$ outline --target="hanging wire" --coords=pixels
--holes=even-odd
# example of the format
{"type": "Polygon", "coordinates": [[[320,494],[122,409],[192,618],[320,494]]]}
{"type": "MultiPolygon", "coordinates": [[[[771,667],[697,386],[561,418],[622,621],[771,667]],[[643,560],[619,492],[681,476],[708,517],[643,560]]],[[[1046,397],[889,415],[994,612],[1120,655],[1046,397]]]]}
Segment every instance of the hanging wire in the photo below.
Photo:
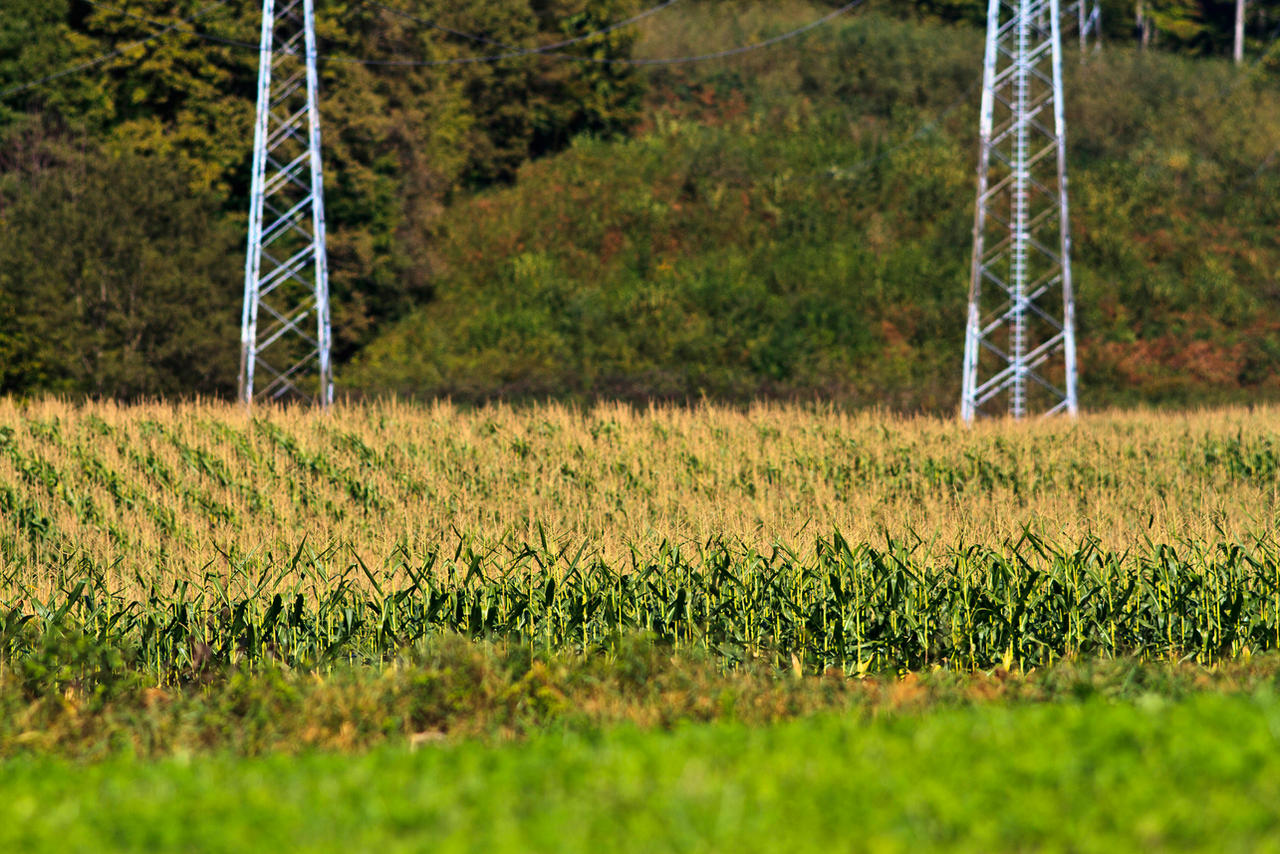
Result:
{"type": "MultiPolygon", "coordinates": [[[[936,131],[947,118],[972,100],[973,96],[981,89],[984,80],[980,78],[966,88],[956,99],[931,118],[921,123],[910,133],[876,154],[863,159],[847,166],[834,165],[823,170],[800,177],[812,179],[822,177],[832,181],[848,182],[858,178],[872,167],[886,160],[915,142],[936,131]]],[[[1095,5],[1085,29],[1086,35],[1098,22],[1098,9],[1095,5]]]]}
{"type": "MultiPolygon", "coordinates": [[[[786,33],[760,42],[705,54],[680,57],[644,59],[600,58],[558,53],[563,48],[594,39],[634,24],[669,8],[680,0],[666,0],[631,17],[588,34],[533,48],[518,48],[478,35],[451,28],[373,0],[360,0],[364,6],[376,8],[449,35],[502,48],[504,53],[475,57],[465,57],[433,61],[367,59],[322,55],[319,59],[341,63],[386,66],[426,67],[490,62],[541,55],[564,60],[644,66],[700,62],[734,56],[769,47],[807,33],[862,5],[867,0],[854,0],[818,19],[786,33]]],[[[159,33],[94,60],[0,93],[0,97],[86,69],[173,32],[190,35],[215,43],[255,51],[261,50],[259,45],[182,27],[182,23],[191,24],[227,1],[222,0],[191,18],[175,23],[167,24],[97,0],[84,0],[91,5],[149,25],[163,28],[159,33]]],[[[973,90],[971,86],[959,98],[905,137],[878,153],[848,166],[831,166],[814,172],[811,177],[847,182],[854,173],[864,172],[936,129],[948,117],[968,100],[973,90]]]]}
{"type": "MultiPolygon", "coordinates": [[[[421,25],[456,37],[497,47],[510,52],[496,57],[464,58],[469,62],[492,61],[503,58],[548,53],[602,36],[636,23],[668,8],[680,0],[667,0],[632,17],[587,34],[547,45],[526,49],[513,46],[482,36],[447,27],[373,0],[359,0],[363,5],[379,9],[421,25]]],[[[84,0],[89,4],[155,27],[162,27],[220,44],[257,51],[261,48],[259,44],[224,37],[204,31],[170,25],[97,0],[84,0]]],[[[317,59],[344,62],[361,62],[365,64],[382,64],[375,60],[361,60],[320,54],[317,59]]],[[[432,65],[441,63],[413,61],[417,65],[432,65]]]]}
{"type": "MultiPolygon", "coordinates": [[[[732,57],[767,48],[801,36],[865,4],[869,0],[852,0],[820,18],[795,29],[762,41],[710,53],[676,57],[650,58],[595,57],[559,52],[560,48],[585,41],[615,30],[672,6],[677,0],[668,1],[626,21],[620,22],[593,33],[545,46],[511,50],[485,56],[460,57],[438,60],[395,60],[322,54],[317,57],[320,61],[339,64],[350,64],[374,67],[413,67],[424,68],[489,63],[535,56],[545,56],[561,60],[603,65],[648,66],[690,64],[732,57]]],[[[154,26],[165,26],[164,33],[175,31],[213,42],[258,52],[260,45],[217,36],[198,30],[152,20],[95,0],[85,0],[96,7],[116,12],[154,26]]],[[[457,31],[456,35],[479,39],[484,38],[457,31]]],[[[434,23],[422,19],[419,23],[439,28],[434,23]]],[[[34,80],[30,85],[39,85],[34,80]]]]}
{"type": "MultiPolygon", "coordinates": [[[[710,53],[677,57],[655,58],[626,58],[594,57],[560,53],[555,45],[516,50],[485,56],[455,58],[431,61],[403,60],[384,60],[331,56],[322,57],[325,61],[338,63],[393,67],[433,67],[485,63],[542,55],[565,60],[593,64],[643,67],[648,66],[690,64],[732,57],[767,48],[798,37],[818,28],[866,3],[868,0],[852,0],[820,18],[793,30],[762,41],[710,53]]],[[[590,35],[563,43],[558,46],[584,41],[594,36],[590,35]]],[[[652,14],[669,4],[651,10],[648,14],[652,14]]]]}
{"type": "MultiPolygon", "coordinates": [[[[151,22],[157,26],[164,26],[162,30],[125,46],[57,72],[0,90],[1,99],[38,87],[58,79],[96,67],[106,62],[175,32],[185,32],[179,23],[193,24],[224,5],[227,0],[217,0],[196,14],[177,23],[165,25],[159,22],[151,22]]],[[[94,0],[86,0],[95,6],[94,0]]]]}
{"type": "MultiPolygon", "coordinates": [[[[916,141],[933,132],[953,113],[969,101],[975,92],[981,88],[981,79],[939,113],[919,126],[909,135],[892,144],[889,148],[847,166],[834,166],[799,177],[795,180],[812,179],[822,177],[835,181],[853,181],[859,173],[863,173],[916,141]]],[[[1239,70],[1233,81],[1220,89],[1216,97],[1222,99],[1232,94],[1244,85],[1254,79],[1262,66],[1278,49],[1273,44],[1239,70]]],[[[1257,180],[1280,156],[1280,146],[1261,161],[1256,171],[1233,186],[1233,191],[1257,180]]],[[[1280,34],[1280,24],[1269,33],[1266,41],[1273,42],[1280,34]]],[[[1090,27],[1097,26],[1093,19],[1097,11],[1095,6],[1095,12],[1090,17],[1090,27]]]]}
{"type": "MultiPolygon", "coordinates": [[[[377,0],[361,0],[363,5],[374,7],[418,24],[459,38],[500,48],[509,51],[521,51],[521,48],[478,35],[443,26],[437,23],[387,5],[377,0]]],[[[627,19],[623,20],[591,33],[535,48],[537,52],[553,51],[593,39],[637,23],[674,5],[680,0],[665,0],[665,2],[645,10],[627,19]]]]}
{"type": "MultiPolygon", "coordinates": [[[[588,34],[533,48],[518,48],[475,34],[451,28],[373,0],[361,0],[363,5],[379,9],[452,36],[501,48],[504,52],[490,55],[427,61],[417,60],[387,60],[322,54],[317,58],[328,62],[379,67],[436,67],[495,62],[541,55],[556,59],[606,65],[646,66],[689,64],[732,57],[767,48],[803,35],[863,5],[868,0],[852,0],[822,17],[793,30],[762,41],[710,53],[664,58],[616,58],[583,56],[558,52],[563,48],[591,40],[639,22],[671,7],[680,0],[668,0],[625,19],[588,34]]],[[[258,44],[231,39],[188,27],[224,5],[227,0],[217,0],[195,15],[169,24],[142,16],[97,0],[84,0],[89,4],[162,29],[156,33],[91,60],[0,91],[1,99],[94,67],[175,32],[223,45],[255,51],[261,49],[258,44]]],[[[863,172],[936,129],[950,114],[961,107],[973,91],[972,86],[956,101],[889,148],[846,167],[833,166],[816,173],[833,180],[847,179],[850,173],[863,172]]],[[[1226,96],[1247,82],[1275,49],[1269,48],[1251,62],[1236,79],[1219,94],[1226,96]]],[[[1257,179],[1280,154],[1278,147],[1242,185],[1257,179]]]]}
{"type": "MultiPolygon", "coordinates": [[[[181,34],[195,36],[210,42],[224,45],[249,49],[260,50],[260,44],[233,39],[202,31],[182,27],[178,24],[168,25],[164,22],[131,12],[125,9],[95,0],[82,0],[98,9],[120,15],[154,27],[163,27],[181,34]]],[[[194,23],[190,19],[181,23],[194,23]]]]}

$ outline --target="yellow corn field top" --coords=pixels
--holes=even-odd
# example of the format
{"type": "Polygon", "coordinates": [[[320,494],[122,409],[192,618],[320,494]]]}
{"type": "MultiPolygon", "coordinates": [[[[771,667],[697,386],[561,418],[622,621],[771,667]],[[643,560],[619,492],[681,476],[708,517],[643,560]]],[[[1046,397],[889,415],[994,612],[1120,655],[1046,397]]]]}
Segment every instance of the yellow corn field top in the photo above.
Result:
{"type": "Polygon", "coordinates": [[[1246,539],[1271,530],[1276,519],[1280,466],[1280,410],[1265,407],[1188,413],[1116,412],[1065,420],[982,423],[968,430],[955,421],[843,412],[812,406],[761,404],[744,411],[716,406],[633,408],[611,404],[583,410],[557,405],[464,409],[445,403],[422,406],[392,403],[340,407],[329,413],[213,404],[123,406],[0,401],[0,575],[33,584],[59,564],[80,561],[117,580],[195,578],[235,562],[322,550],[377,567],[395,553],[453,552],[460,539],[486,544],[546,540],[580,545],[608,560],[623,561],[630,550],[720,538],[758,549],[780,542],[803,552],[816,537],[838,532],[851,542],[920,539],[949,547],[1001,544],[1026,528],[1055,541],[1096,537],[1106,547],[1121,550],[1149,539],[1158,542],[1246,539]]]}

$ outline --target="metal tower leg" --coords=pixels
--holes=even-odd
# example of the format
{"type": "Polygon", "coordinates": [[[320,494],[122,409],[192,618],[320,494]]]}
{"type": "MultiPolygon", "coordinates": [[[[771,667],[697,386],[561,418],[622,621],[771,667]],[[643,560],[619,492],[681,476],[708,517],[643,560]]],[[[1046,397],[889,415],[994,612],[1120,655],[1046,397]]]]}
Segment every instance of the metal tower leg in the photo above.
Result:
{"type": "Polygon", "coordinates": [[[254,399],[303,399],[328,407],[333,398],[328,278],[313,0],[264,0],[241,342],[240,400],[249,405],[254,399]]]}
{"type": "Polygon", "coordinates": [[[1076,0],[1063,10],[1064,20],[1064,36],[1069,36],[1073,25],[1082,54],[1088,49],[1091,37],[1095,48],[1101,46],[1101,13],[1100,0],[1076,0]]]}
{"type": "Polygon", "coordinates": [[[1077,413],[1077,379],[1071,270],[1062,74],[1061,20],[1059,0],[989,0],[980,131],[980,155],[961,408],[964,421],[1001,411],[1019,419],[1030,413],[1077,413]]]}

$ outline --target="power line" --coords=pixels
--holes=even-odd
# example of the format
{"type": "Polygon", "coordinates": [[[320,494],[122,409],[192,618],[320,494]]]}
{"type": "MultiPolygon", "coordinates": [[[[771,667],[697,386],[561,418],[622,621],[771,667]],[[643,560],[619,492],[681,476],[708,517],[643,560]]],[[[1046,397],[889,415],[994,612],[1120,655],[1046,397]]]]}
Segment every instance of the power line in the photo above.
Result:
{"type": "MultiPolygon", "coordinates": [[[[92,59],[53,73],[0,91],[0,100],[62,78],[95,67],[174,32],[184,30],[176,23],[167,26],[162,30],[147,37],[92,59]]],[[[226,4],[226,0],[217,0],[198,13],[180,22],[191,24],[226,4]]],[[[159,26],[165,26],[157,22],[152,22],[159,26]]]]}
{"type": "MultiPolygon", "coordinates": [[[[323,62],[380,67],[442,67],[495,62],[538,55],[562,60],[604,65],[647,66],[690,64],[732,57],[771,47],[805,34],[865,4],[868,0],[853,0],[816,20],[790,31],[762,41],[710,53],[676,57],[650,58],[595,57],[559,52],[559,48],[591,39],[657,13],[678,1],[670,0],[634,17],[596,32],[554,44],[482,56],[460,57],[437,60],[398,60],[319,54],[317,58],[323,62]]],[[[259,45],[227,38],[176,25],[167,25],[165,32],[174,31],[210,41],[257,52],[259,45]]],[[[155,26],[164,26],[163,22],[150,20],[94,0],[86,0],[99,8],[110,9],[155,26]]],[[[424,25],[437,26],[432,22],[421,20],[424,25]]]]}
{"type": "MultiPolygon", "coordinates": [[[[930,119],[923,122],[910,133],[876,154],[846,166],[834,165],[806,177],[815,178],[819,176],[832,180],[849,181],[855,173],[863,172],[937,129],[945,119],[967,103],[974,92],[981,88],[982,82],[980,78],[965,90],[963,94],[930,119]]],[[[1234,80],[1219,90],[1216,97],[1223,98],[1231,94],[1253,78],[1259,69],[1275,50],[1273,45],[1265,50],[1246,65],[1239,68],[1234,80]]],[[[1255,174],[1244,182],[1255,179],[1280,155],[1279,147],[1264,159],[1255,174]]],[[[1271,43],[1280,34],[1280,26],[1276,26],[1265,39],[1271,43]]],[[[1096,26],[1097,6],[1090,16],[1091,26],[1096,26]]]]}
{"type": "MultiPolygon", "coordinates": [[[[676,57],[638,59],[630,58],[591,57],[557,52],[555,46],[546,46],[475,57],[463,57],[432,61],[392,60],[327,56],[321,58],[328,62],[393,67],[435,67],[494,62],[536,55],[542,55],[565,60],[604,65],[647,66],[689,64],[732,57],[767,48],[800,36],[820,27],[864,4],[868,0],[853,0],[816,20],[783,34],[754,43],[711,53],[676,57]]],[[[669,4],[651,9],[648,14],[652,14],[669,4]]],[[[592,36],[583,36],[578,41],[586,40],[592,36]]]]}
{"type": "MultiPolygon", "coordinates": [[[[479,35],[455,29],[392,7],[376,0],[360,0],[364,4],[453,36],[502,48],[505,53],[431,61],[396,60],[320,55],[319,60],[347,64],[395,67],[433,67],[498,61],[540,55],[566,60],[604,64],[620,64],[637,66],[691,63],[729,57],[769,47],[804,34],[862,5],[867,0],[855,0],[804,26],[764,41],[712,53],[679,57],[645,59],[588,57],[556,52],[565,47],[591,40],[634,24],[669,8],[680,0],[668,0],[594,32],[553,43],[530,48],[519,48],[479,35]]],[[[185,34],[223,45],[257,51],[258,45],[198,30],[185,28],[181,24],[192,24],[225,4],[227,0],[218,0],[195,15],[169,25],[96,0],[85,0],[92,5],[162,29],[152,35],[86,62],[0,91],[0,99],[96,66],[174,32],[185,34]]],[[[947,117],[962,105],[975,86],[937,115],[885,150],[848,166],[831,166],[818,173],[829,179],[841,180],[875,165],[935,129],[947,117]]],[[[1219,95],[1226,96],[1248,81],[1274,50],[1268,49],[1254,59],[1219,95]]],[[[1276,150],[1245,183],[1258,177],[1280,151],[1276,150]]]]}
{"type": "MultiPolygon", "coordinates": [[[[364,5],[376,7],[400,17],[459,38],[493,46],[509,51],[523,51],[521,48],[491,39],[487,37],[450,28],[401,10],[394,8],[376,0],[360,0],[364,5]]],[[[599,37],[639,22],[672,6],[680,0],[665,0],[665,2],[645,10],[627,19],[615,23],[594,32],[532,49],[532,53],[553,51],[599,37]]]]}
{"type": "MultiPolygon", "coordinates": [[[[365,4],[453,36],[502,48],[508,52],[478,57],[462,57],[436,61],[394,60],[320,55],[319,60],[348,64],[397,67],[432,67],[489,62],[540,55],[566,60],[603,64],[618,64],[638,66],[690,63],[730,57],[769,47],[804,34],[862,5],[867,0],[855,0],[804,26],[764,41],[712,53],[680,57],[646,59],[585,57],[580,55],[557,53],[562,48],[587,41],[636,23],[668,8],[680,0],[668,0],[628,18],[591,33],[547,45],[522,49],[482,36],[451,28],[373,0],[360,0],[365,4]]],[[[195,15],[169,25],[96,0],[85,0],[92,5],[162,29],[158,32],[111,52],[71,67],[0,91],[0,99],[97,66],[174,32],[185,34],[223,45],[258,51],[258,45],[198,30],[185,28],[181,24],[193,24],[225,4],[227,0],[218,0],[195,15]]],[[[967,98],[967,94],[887,150],[846,167],[830,167],[821,173],[836,179],[872,166],[934,129],[967,98]]],[[[1254,59],[1244,71],[1219,94],[1225,96],[1244,84],[1273,52],[1270,48],[1254,59]]],[[[1278,148],[1260,167],[1259,174],[1279,152],[1278,148]]]]}
{"type": "MultiPolygon", "coordinates": [[[[554,52],[563,48],[594,39],[639,22],[672,6],[680,0],[667,0],[636,15],[593,32],[558,42],[526,49],[510,45],[482,36],[447,27],[373,0],[360,0],[364,5],[377,8],[413,22],[459,38],[495,46],[509,52],[491,57],[469,57],[451,61],[429,62],[414,61],[413,64],[425,66],[450,63],[491,61],[554,52]]],[[[203,31],[178,27],[95,0],[84,0],[94,6],[157,27],[165,27],[186,34],[221,44],[255,51],[260,48],[257,44],[225,37],[203,31]]],[[[321,54],[317,57],[322,60],[376,64],[378,60],[361,60],[321,54]]]]}
{"type": "MultiPolygon", "coordinates": [[[[134,13],[124,9],[94,0],[83,0],[94,7],[126,17],[154,27],[165,27],[182,34],[195,36],[208,41],[229,46],[258,50],[259,46],[253,43],[232,39],[201,31],[185,28],[178,25],[167,25],[163,22],[134,13]]],[[[184,23],[194,23],[190,19],[184,23]]]]}
{"type": "MultiPolygon", "coordinates": [[[[797,176],[796,180],[825,178],[829,180],[845,182],[853,179],[855,173],[861,173],[936,130],[948,117],[966,104],[974,93],[980,89],[982,81],[978,80],[969,86],[958,98],[932,117],[922,122],[910,133],[901,137],[886,149],[848,165],[833,165],[806,175],[797,176]]],[[[1255,77],[1256,73],[1263,64],[1276,51],[1273,46],[1241,68],[1232,82],[1220,88],[1216,96],[1220,99],[1232,94],[1255,77]]],[[[1254,180],[1280,157],[1279,147],[1262,160],[1257,170],[1237,186],[1241,186],[1254,180]]],[[[1276,27],[1267,39],[1273,40],[1280,35],[1280,27],[1276,27]]]]}

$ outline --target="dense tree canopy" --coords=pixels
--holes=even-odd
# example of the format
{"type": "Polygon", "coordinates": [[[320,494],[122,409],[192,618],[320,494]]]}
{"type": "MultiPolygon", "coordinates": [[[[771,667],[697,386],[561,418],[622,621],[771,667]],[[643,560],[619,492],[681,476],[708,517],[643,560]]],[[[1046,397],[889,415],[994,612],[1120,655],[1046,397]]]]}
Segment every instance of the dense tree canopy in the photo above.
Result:
{"type": "MultiPolygon", "coordinates": [[[[200,226],[168,233],[168,253],[186,268],[191,288],[227,288],[237,264],[225,257],[211,268],[199,262],[212,248],[230,255],[226,229],[243,223],[247,200],[258,19],[255,0],[144,0],[118,4],[61,0],[15,0],[0,18],[0,92],[121,48],[119,57],[0,99],[0,222],[7,234],[3,302],[41,305],[52,298],[50,269],[75,277],[80,253],[103,252],[95,260],[109,267],[116,244],[74,235],[74,221],[53,223],[58,216],[81,217],[87,209],[112,209],[146,233],[166,233],[165,206],[148,204],[135,190],[154,179],[159,189],[200,208],[200,226]],[[130,181],[78,184],[74,176],[92,164],[129,173],[130,181]],[[64,233],[62,242],[44,239],[45,224],[23,213],[48,201],[43,216],[64,233]]],[[[518,60],[427,68],[353,63],[348,58],[427,61],[472,55],[477,45],[419,22],[432,21],[495,43],[525,47],[593,31],[637,8],[633,0],[486,0],[465,4],[428,0],[392,5],[360,1],[318,4],[317,25],[323,46],[322,91],[337,355],[343,359],[364,344],[379,325],[430,297],[434,258],[428,225],[456,192],[510,179],[521,161],[562,147],[581,132],[607,136],[625,132],[637,115],[641,90],[636,74],[622,65],[518,60]],[[411,9],[412,19],[390,9],[411,9]]],[[[124,396],[173,390],[174,382],[103,386],[68,366],[81,358],[72,344],[53,375],[7,363],[4,390],[49,389],[124,396]]],[[[602,57],[626,55],[632,35],[623,32],[592,40],[583,50],[602,57]]],[[[184,388],[221,394],[228,389],[226,370],[219,370],[184,388]]],[[[227,299],[218,323],[239,315],[233,299],[227,299]]],[[[41,339],[44,321],[38,316],[26,325],[41,339]]]]}
{"type": "MultiPolygon", "coordinates": [[[[733,157],[754,158],[747,135],[765,147],[799,129],[812,134],[813,103],[831,102],[847,112],[855,147],[874,147],[868,128],[911,126],[968,87],[975,64],[952,54],[973,51],[988,0],[870,0],[860,13],[901,18],[961,38],[924,38],[928,57],[913,60],[858,45],[856,35],[807,43],[850,53],[820,73],[786,59],[793,48],[760,55],[768,70],[773,56],[791,70],[766,99],[746,76],[754,65],[704,65],[697,74],[541,57],[439,66],[368,64],[353,60],[444,60],[536,45],[594,31],[658,0],[325,0],[318,3],[334,325],[339,364],[387,362],[389,347],[418,348],[404,339],[404,319],[439,303],[441,312],[459,312],[458,282],[475,282],[476,295],[509,274],[520,280],[550,280],[546,260],[534,252],[513,272],[495,272],[525,245],[583,244],[603,227],[605,239],[598,258],[578,260],[560,298],[582,309],[616,254],[609,231],[584,203],[544,229],[573,228],[573,234],[537,233],[503,248],[503,234],[517,234],[557,207],[539,198],[523,224],[505,220],[489,188],[513,183],[527,163],[587,137],[608,141],[680,114],[704,98],[703,120],[726,126],[746,113],[733,157]]],[[[259,0],[9,0],[0,16],[0,393],[54,392],[126,398],[176,393],[228,394],[234,385],[259,0]]],[[[885,351],[884,328],[826,329],[817,339],[790,307],[779,303],[765,311],[739,288],[745,324],[682,345],[636,330],[641,347],[669,354],[674,364],[695,357],[737,395],[774,388],[803,374],[805,388],[833,388],[862,371],[857,359],[885,351]],[[801,372],[787,353],[810,351],[811,364],[801,372]],[[729,367],[727,353],[757,353],[729,367]]],[[[1158,186],[1170,168],[1211,185],[1211,175],[1236,175],[1244,166],[1224,162],[1270,140],[1271,126],[1223,117],[1211,153],[1154,153],[1141,122],[1142,100],[1097,113],[1100,139],[1075,138],[1076,156],[1104,175],[1107,157],[1148,158],[1153,165],[1122,174],[1134,187],[1158,186]]],[[[1230,56],[1237,10],[1236,0],[1102,0],[1105,45],[1195,56],[1230,56]]],[[[653,21],[680,37],[649,39],[646,49],[657,54],[718,47],[777,34],[837,0],[685,0],[653,21]]],[[[957,131],[948,166],[898,191],[930,194],[929,183],[945,182],[947,204],[926,205],[898,226],[905,237],[880,253],[867,271],[941,228],[933,248],[951,258],[963,241],[971,133],[957,131]]],[[[1249,0],[1245,7],[1247,49],[1270,72],[1267,50],[1280,25],[1280,0],[1249,0]]],[[[512,304],[481,301],[436,337],[466,329],[479,348],[501,349],[493,336],[512,304]]],[[[609,370],[607,340],[586,346],[545,388],[593,388],[592,376],[609,370]]],[[[592,58],[628,57],[638,28],[624,28],[565,50],[592,58]]],[[[477,391],[506,387],[490,365],[457,382],[387,384],[387,389],[477,391]]],[[[645,160],[611,166],[627,148],[592,149],[610,192],[645,160]]],[[[1170,71],[1161,82],[1193,94],[1194,103],[1213,106],[1211,89],[1170,71]]],[[[528,370],[559,346],[549,338],[527,343],[535,355],[502,358],[528,370]]],[[[704,186],[710,173],[691,169],[673,204],[692,209],[679,193],[720,191],[704,186]]],[[[715,288],[678,298],[715,314],[725,305],[715,288]]],[[[651,366],[620,383],[640,395],[665,368],[651,366]]],[[[1161,114],[1162,127],[1195,133],[1202,118],[1161,114]]],[[[1144,266],[1123,253],[1103,263],[1139,279],[1144,266]]],[[[653,282],[660,259],[633,258],[636,281],[653,282]]],[[[1221,198],[1188,189],[1185,205],[1223,205],[1221,198]]],[[[660,205],[659,196],[606,199],[612,205],[660,205]]],[[[1251,208],[1248,227],[1261,233],[1270,213],[1251,208]]],[[[856,230],[884,228],[884,216],[847,223],[856,230]]],[[[617,307],[615,321],[624,326],[637,316],[617,307]]],[[[833,296],[844,286],[839,276],[823,285],[833,296]]],[[[778,260],[767,241],[751,251],[778,260]]],[[[1133,99],[1135,92],[1117,89],[1109,97],[1133,99]]],[[[541,191],[562,194],[554,178],[541,191]]]]}
{"type": "MultiPolygon", "coordinates": [[[[1096,3],[1101,13],[1104,39],[1118,41],[1138,40],[1176,50],[1200,54],[1227,54],[1231,51],[1238,8],[1235,0],[1085,0],[1090,7],[1096,3]]],[[[925,14],[948,20],[979,23],[985,19],[987,0],[910,0],[912,2],[892,4],[900,8],[909,8],[912,14],[925,14]]],[[[1246,36],[1255,48],[1270,41],[1280,23],[1280,4],[1272,0],[1247,0],[1245,7],[1246,36]]],[[[1062,8],[1067,9],[1075,0],[1062,0],[1062,8]]]]}

